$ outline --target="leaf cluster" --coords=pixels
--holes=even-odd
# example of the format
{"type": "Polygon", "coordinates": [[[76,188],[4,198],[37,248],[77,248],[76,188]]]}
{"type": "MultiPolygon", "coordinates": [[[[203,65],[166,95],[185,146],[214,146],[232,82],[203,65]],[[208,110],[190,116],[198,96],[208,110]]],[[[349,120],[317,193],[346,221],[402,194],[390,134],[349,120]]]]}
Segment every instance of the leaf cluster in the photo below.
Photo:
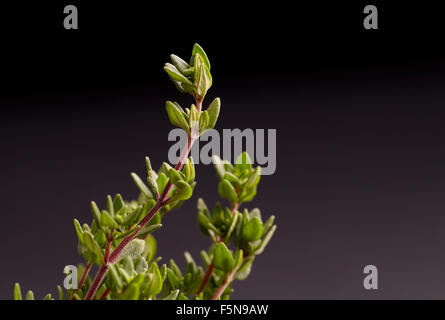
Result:
{"type": "MultiPolygon", "coordinates": [[[[146,173],[144,179],[134,172],[130,175],[141,193],[136,200],[126,200],[119,194],[107,196],[103,209],[93,200],[90,205],[92,217],[90,223],[82,223],[74,218],[74,227],[78,242],[78,252],[86,262],[77,266],[78,275],[77,288],[65,290],[57,286],[58,299],[83,300],[94,285],[89,271],[93,265],[107,272],[94,297],[98,299],[120,299],[125,300],[148,299],[182,300],[193,299],[227,299],[232,291],[231,282],[235,279],[244,280],[249,274],[255,257],[263,252],[275,231],[274,216],[269,217],[264,223],[259,208],[239,210],[240,205],[252,200],[256,194],[261,175],[261,167],[254,168],[247,153],[242,153],[233,164],[216,156],[213,160],[219,182],[217,190],[221,198],[229,200],[230,206],[224,207],[217,201],[211,213],[203,199],[199,199],[197,205],[198,229],[212,240],[209,249],[201,251],[202,266],[197,263],[189,252],[184,252],[186,267],[183,272],[173,259],[163,264],[162,258],[156,256],[157,244],[153,232],[161,228],[164,214],[179,207],[192,196],[196,183],[195,165],[191,157],[173,167],[166,162],[162,163],[158,170],[154,170],[149,157],[145,157],[146,173]],[[115,260],[110,258],[117,248],[122,248],[115,260]]],[[[195,99],[196,104],[184,109],[176,102],[166,101],[166,109],[170,122],[188,133],[190,146],[205,130],[214,128],[219,115],[221,103],[219,98],[214,99],[206,110],[201,110],[203,100],[212,84],[209,59],[201,47],[195,43],[189,63],[175,55],[170,56],[172,63],[167,63],[164,69],[179,91],[191,94],[195,99]]],[[[35,299],[32,290],[23,295],[17,282],[14,287],[14,300],[35,299]]],[[[53,296],[48,293],[43,299],[52,300],[53,296]]]]}

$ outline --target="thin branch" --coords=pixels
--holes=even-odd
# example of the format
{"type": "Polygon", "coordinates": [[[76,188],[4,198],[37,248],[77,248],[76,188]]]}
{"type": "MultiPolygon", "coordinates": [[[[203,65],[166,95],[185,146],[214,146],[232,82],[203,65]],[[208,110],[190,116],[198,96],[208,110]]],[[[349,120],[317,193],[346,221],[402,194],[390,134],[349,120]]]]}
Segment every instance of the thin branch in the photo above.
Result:
{"type": "Polygon", "coordinates": [[[105,264],[108,263],[110,251],[111,243],[112,241],[113,231],[111,231],[108,236],[104,255],[104,260],[105,264]]]}
{"type": "MultiPolygon", "coordinates": [[[[173,186],[170,180],[166,186],[161,196],[154,207],[150,211],[139,224],[141,230],[145,226],[153,217],[164,205],[170,191],[173,186]]],[[[138,232],[136,232],[131,235],[123,239],[121,243],[114,249],[110,256],[109,261],[110,263],[114,264],[117,260],[121,253],[124,247],[137,236],[138,232]]],[[[176,166],[175,167],[176,170],[181,170],[185,163],[194,141],[189,138],[187,145],[184,149],[176,166]]]]}
{"type": "Polygon", "coordinates": [[[229,273],[226,277],[224,281],[221,285],[217,290],[212,298],[212,300],[216,300],[220,298],[223,293],[226,289],[228,285],[232,282],[233,278],[237,271],[239,267],[238,265],[230,274],[229,273]]]}
{"type": "Polygon", "coordinates": [[[231,209],[231,213],[232,215],[236,212],[234,211],[237,211],[240,205],[241,204],[236,202],[232,204],[231,209]]]}
{"type": "MultiPolygon", "coordinates": [[[[81,278],[78,284],[78,287],[74,293],[77,293],[82,287],[86,279],[86,278],[90,271],[92,267],[92,263],[88,263],[85,268],[81,278]]],[[[74,298],[74,294],[72,299],[73,300],[74,298]]]]}
{"type": "MultiPolygon", "coordinates": [[[[214,261],[213,258],[207,269],[202,281],[200,288],[194,295],[196,296],[200,294],[204,289],[208,282],[213,272],[214,266],[214,261]]],[[[232,203],[231,210],[231,212],[232,216],[239,207],[240,205],[240,203],[232,203]]],[[[224,242],[224,239],[217,236],[217,241],[215,242],[224,242]]]]}
{"type": "Polygon", "coordinates": [[[196,95],[194,97],[197,104],[197,106],[196,104],[197,109],[199,115],[201,113],[202,103],[204,98],[203,97],[201,98],[196,95]]]}
{"type": "MultiPolygon", "coordinates": [[[[126,246],[130,242],[136,237],[139,232],[135,232],[122,240],[120,244],[109,254],[108,262],[100,267],[94,279],[92,284],[87,293],[84,300],[89,300],[93,299],[111,265],[117,262],[122,251],[126,246]]],[[[173,186],[170,180],[169,180],[160,198],[157,200],[156,204],[142,220],[139,224],[141,230],[145,226],[164,205],[169,193],[173,186]]],[[[190,152],[193,144],[200,136],[194,137],[192,134],[188,139],[187,144],[180,156],[179,160],[174,169],[181,171],[190,152]]],[[[200,114],[203,99],[201,99],[196,101],[197,104],[198,114],[200,114]]],[[[193,131],[194,127],[190,130],[193,131]]]]}
{"type": "Polygon", "coordinates": [[[96,294],[97,291],[103,280],[109,269],[109,264],[105,264],[100,267],[95,277],[93,282],[88,291],[84,299],[85,300],[92,300],[96,294]]]}
{"type": "Polygon", "coordinates": [[[199,289],[194,295],[195,296],[199,295],[204,289],[208,282],[213,272],[214,266],[214,262],[213,259],[207,269],[202,281],[201,285],[199,289]]]}
{"type": "Polygon", "coordinates": [[[102,293],[98,299],[98,300],[102,300],[103,299],[110,293],[110,289],[108,288],[106,288],[103,293],[102,293]]]}

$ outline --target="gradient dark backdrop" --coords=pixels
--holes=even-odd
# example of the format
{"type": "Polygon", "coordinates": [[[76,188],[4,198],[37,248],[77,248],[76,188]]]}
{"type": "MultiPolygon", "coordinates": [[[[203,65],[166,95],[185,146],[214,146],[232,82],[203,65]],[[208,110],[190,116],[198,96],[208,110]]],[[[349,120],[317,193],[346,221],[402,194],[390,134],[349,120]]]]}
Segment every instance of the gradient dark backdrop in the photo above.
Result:
{"type": "MultiPolygon", "coordinates": [[[[215,6],[191,4],[187,6],[99,2],[95,4],[75,1],[61,4],[19,4],[2,7],[1,48],[0,195],[1,211],[0,234],[0,298],[11,299],[13,281],[19,281],[24,289],[33,289],[40,298],[63,280],[63,265],[80,262],[72,220],[90,221],[89,201],[94,200],[103,205],[106,194],[122,193],[125,198],[137,197],[137,191],[128,173],[133,171],[144,173],[144,156],[148,154],[157,165],[166,160],[170,144],[166,137],[171,128],[164,110],[165,99],[175,99],[185,105],[192,101],[188,96],[177,93],[161,68],[171,52],[187,58],[194,42],[199,42],[210,55],[214,84],[206,101],[218,96],[222,98],[222,109],[217,128],[277,128],[277,172],[262,178],[257,198],[248,207],[259,207],[265,216],[276,214],[278,229],[269,247],[256,261],[251,275],[245,282],[236,282],[234,298],[271,299],[300,299],[445,298],[445,177],[444,118],[445,88],[440,11],[430,4],[392,7],[376,2],[380,17],[378,31],[365,31],[362,26],[363,8],[367,3],[298,5],[294,7],[277,2],[273,6],[229,4],[215,6]],[[374,263],[379,269],[379,290],[370,292],[363,289],[363,266],[374,263]],[[77,3],[79,11],[79,31],[63,30],[63,6],[77,3]]],[[[198,194],[212,204],[217,200],[216,177],[213,168],[199,165],[196,195],[180,209],[166,216],[163,229],[156,234],[159,244],[159,254],[166,259],[173,257],[184,267],[182,252],[188,249],[196,258],[209,241],[197,230],[195,205],[198,194]]]]}

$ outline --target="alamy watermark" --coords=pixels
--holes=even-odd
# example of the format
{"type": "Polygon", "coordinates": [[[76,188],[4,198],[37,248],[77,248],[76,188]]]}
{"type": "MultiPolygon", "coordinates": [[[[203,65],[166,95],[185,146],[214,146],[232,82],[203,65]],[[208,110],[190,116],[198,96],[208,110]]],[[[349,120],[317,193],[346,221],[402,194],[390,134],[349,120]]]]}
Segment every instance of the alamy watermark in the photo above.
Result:
{"type": "Polygon", "coordinates": [[[65,289],[69,290],[70,289],[77,289],[78,287],[78,281],[77,274],[78,276],[77,267],[73,265],[67,265],[66,267],[65,265],[63,272],[66,276],[64,279],[63,284],[65,288],[65,289]]]}
{"type": "Polygon", "coordinates": [[[378,270],[376,266],[372,265],[366,265],[364,268],[363,273],[367,275],[366,276],[363,280],[363,285],[366,290],[372,290],[370,289],[377,290],[378,288],[378,270]]]}
{"type": "MultiPolygon", "coordinates": [[[[244,151],[248,153],[252,161],[258,165],[262,166],[261,175],[271,175],[275,172],[277,159],[276,154],[276,129],[247,129],[241,130],[237,129],[223,129],[222,134],[222,139],[219,132],[214,129],[207,130],[198,138],[192,146],[191,153],[195,164],[203,164],[207,165],[213,162],[212,157],[217,154],[221,159],[234,163],[238,155],[244,151]]],[[[168,155],[168,159],[170,163],[177,163],[181,152],[187,144],[188,139],[188,135],[183,129],[177,128],[170,131],[168,138],[169,141],[176,141],[169,150],[168,155]]]]}

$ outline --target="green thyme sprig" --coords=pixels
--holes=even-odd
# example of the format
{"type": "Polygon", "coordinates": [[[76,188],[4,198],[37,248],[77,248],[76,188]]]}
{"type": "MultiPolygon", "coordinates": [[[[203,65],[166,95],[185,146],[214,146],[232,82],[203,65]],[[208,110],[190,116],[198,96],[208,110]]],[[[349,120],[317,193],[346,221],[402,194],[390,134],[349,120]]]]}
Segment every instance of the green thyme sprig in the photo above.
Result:
{"type": "MultiPolygon", "coordinates": [[[[120,194],[106,196],[106,206],[102,209],[93,201],[91,205],[92,220],[90,224],[80,222],[74,218],[74,225],[78,240],[78,252],[85,259],[85,264],[79,264],[77,268],[80,278],[77,283],[77,289],[63,290],[61,286],[57,287],[59,299],[83,300],[100,299],[164,299],[169,300],[182,299],[227,299],[232,291],[231,284],[235,279],[243,280],[249,275],[254,258],[263,251],[276,229],[273,216],[263,223],[260,211],[256,209],[239,211],[240,205],[253,199],[261,176],[261,167],[253,168],[247,153],[241,153],[234,165],[215,156],[213,159],[219,181],[218,188],[219,195],[230,202],[230,207],[224,208],[218,202],[211,213],[202,199],[198,199],[198,226],[202,233],[213,240],[209,249],[201,252],[203,266],[198,265],[189,253],[185,252],[187,267],[183,273],[173,259],[160,265],[161,258],[156,256],[157,242],[152,234],[163,226],[162,217],[168,212],[179,207],[192,196],[196,183],[196,174],[193,160],[189,155],[192,145],[204,131],[214,127],[218,118],[221,103],[219,98],[214,99],[207,109],[203,110],[203,100],[212,84],[209,59],[201,47],[195,43],[189,63],[172,54],[170,62],[163,67],[179,91],[191,94],[196,102],[184,110],[178,102],[166,101],[166,110],[171,124],[186,131],[188,135],[188,140],[174,168],[164,161],[158,170],[153,169],[149,156],[145,158],[146,175],[144,179],[134,173],[130,175],[141,192],[137,200],[124,200],[120,194]],[[96,277],[89,277],[94,265],[98,268],[96,277]],[[228,249],[233,244],[234,250],[228,249]]],[[[19,300],[23,299],[20,287],[17,282],[14,287],[14,299],[19,300]]],[[[30,300],[35,298],[31,290],[23,298],[30,300]]],[[[49,294],[43,298],[49,300],[55,299],[49,294]]]]}

